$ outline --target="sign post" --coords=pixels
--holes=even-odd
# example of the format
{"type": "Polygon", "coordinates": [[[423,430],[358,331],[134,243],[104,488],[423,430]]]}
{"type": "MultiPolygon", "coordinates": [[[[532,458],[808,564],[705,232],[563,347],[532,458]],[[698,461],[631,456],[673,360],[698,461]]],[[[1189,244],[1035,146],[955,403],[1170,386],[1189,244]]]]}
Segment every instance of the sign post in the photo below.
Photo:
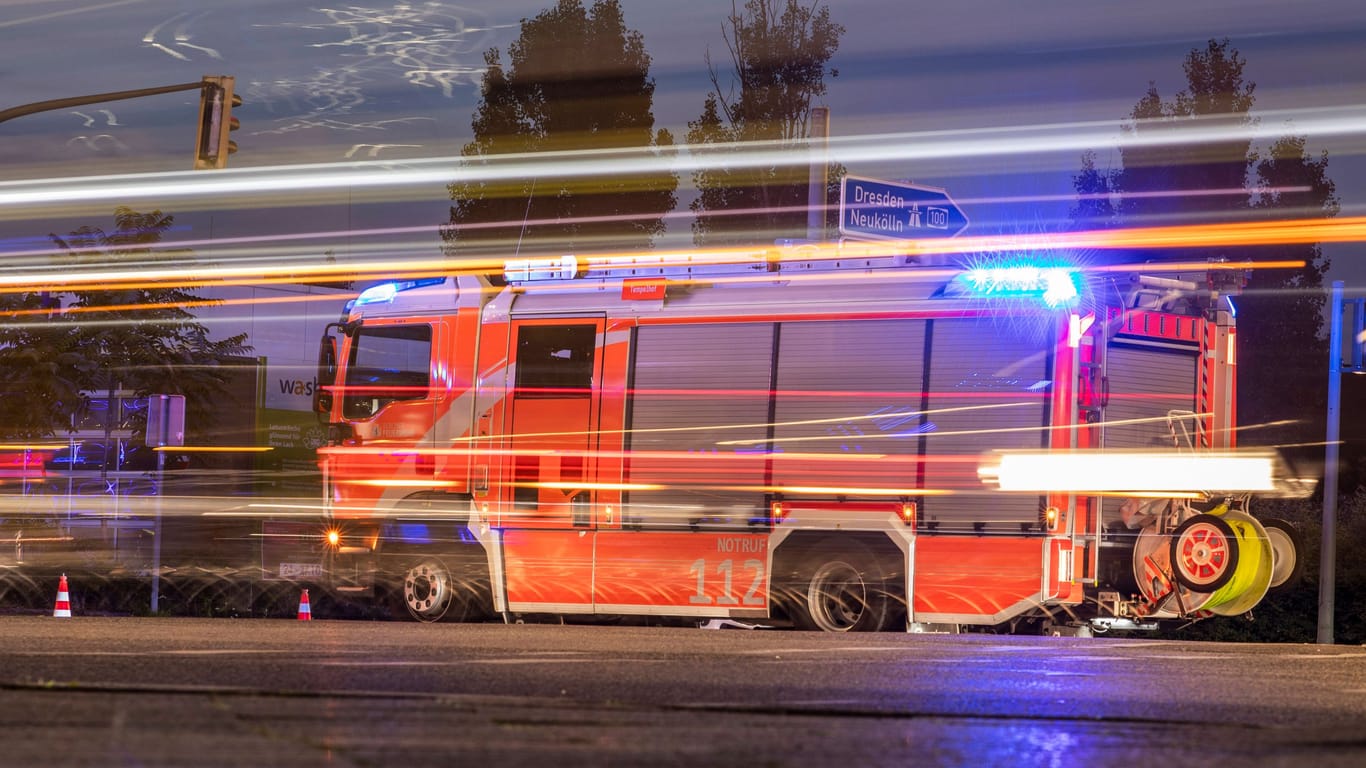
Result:
{"type": "Polygon", "coordinates": [[[1344,300],[1344,282],[1338,279],[1331,284],[1329,320],[1330,324],[1328,389],[1321,539],[1317,642],[1323,644],[1334,644],[1336,544],[1336,522],[1338,487],[1342,373],[1363,373],[1363,348],[1366,344],[1366,301],[1361,298],[1352,299],[1353,323],[1349,330],[1343,328],[1344,300]],[[1343,338],[1345,329],[1349,335],[1350,362],[1344,362],[1343,338]]]}
{"type": "Polygon", "coordinates": [[[839,232],[842,236],[863,239],[951,238],[962,232],[970,224],[966,215],[943,189],[846,175],[841,184],[839,232]]]}
{"type": "MultiPolygon", "coordinates": [[[[149,447],[184,446],[184,427],[185,399],[184,395],[150,395],[148,399],[148,413],[144,443],[149,447]]],[[[164,452],[157,450],[155,503],[155,520],[153,534],[153,561],[152,565],[150,611],[155,615],[159,611],[162,523],[162,508],[165,456],[164,452]]]]}

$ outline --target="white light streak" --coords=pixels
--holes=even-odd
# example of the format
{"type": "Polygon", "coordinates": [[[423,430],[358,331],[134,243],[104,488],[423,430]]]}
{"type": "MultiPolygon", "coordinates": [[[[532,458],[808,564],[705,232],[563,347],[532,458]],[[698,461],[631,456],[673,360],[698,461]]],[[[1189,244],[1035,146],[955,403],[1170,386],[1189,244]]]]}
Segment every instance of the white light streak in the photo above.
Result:
{"type": "Polygon", "coordinates": [[[1095,493],[1229,491],[1274,491],[1273,457],[1269,455],[1193,454],[1159,454],[1124,452],[1084,453],[1011,453],[1001,454],[997,466],[983,466],[978,473],[987,482],[994,481],[1002,491],[1095,493]]]}
{"type": "MultiPolygon", "coordinates": [[[[144,198],[190,198],[353,188],[386,188],[429,184],[521,182],[532,169],[539,179],[608,177],[659,172],[663,167],[682,175],[722,165],[732,169],[763,167],[792,162],[795,154],[805,158],[806,150],[775,142],[753,142],[726,146],[686,145],[673,148],[630,148],[499,155],[476,159],[454,156],[395,162],[361,162],[176,172],[0,182],[0,209],[78,202],[126,201],[144,198]]],[[[1230,124],[1228,117],[1205,120],[1192,119],[1176,130],[1118,133],[1116,122],[1106,121],[838,137],[829,138],[829,159],[847,165],[1005,156],[1114,147],[1126,149],[1257,139],[1260,125],[1230,124]]],[[[1271,111],[1262,115],[1265,125],[1294,121],[1297,133],[1316,137],[1366,134],[1366,106],[1271,111]]]]}

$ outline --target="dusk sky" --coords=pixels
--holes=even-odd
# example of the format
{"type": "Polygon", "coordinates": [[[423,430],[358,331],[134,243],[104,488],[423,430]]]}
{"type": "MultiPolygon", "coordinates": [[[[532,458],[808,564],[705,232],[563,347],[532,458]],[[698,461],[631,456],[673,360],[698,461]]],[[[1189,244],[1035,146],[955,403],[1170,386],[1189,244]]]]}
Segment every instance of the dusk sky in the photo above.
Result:
{"type": "MultiPolygon", "coordinates": [[[[1358,0],[1133,3],[1104,1],[927,3],[890,0],[833,0],[830,14],[848,29],[831,65],[840,75],[828,81],[833,135],[896,134],[889,142],[907,143],[986,128],[1041,125],[1077,140],[1054,151],[982,158],[952,157],[848,163],[850,174],[944,186],[971,218],[973,235],[1061,226],[1071,203],[1071,179],[1083,148],[1095,148],[1101,164],[1117,164],[1121,121],[1152,80],[1167,99],[1185,86],[1180,64],[1189,49],[1226,36],[1248,61],[1244,75],[1255,83],[1263,146],[1287,131],[1308,135],[1311,154],[1326,150],[1345,216],[1366,214],[1366,44],[1366,10],[1358,0]],[[1322,132],[1309,109],[1355,107],[1356,125],[1322,132]],[[1085,131],[1065,126],[1097,122],[1085,131]]],[[[553,0],[507,0],[495,4],[428,2],[352,4],[330,7],[292,0],[242,0],[211,5],[189,0],[0,0],[0,29],[7,53],[0,68],[0,109],[63,97],[190,82],[210,74],[234,74],[243,103],[231,169],[337,161],[392,161],[455,156],[469,136],[484,50],[516,40],[520,20],[544,11],[553,0]]],[[[194,144],[196,91],[31,115],[0,125],[0,180],[188,171],[194,144]]],[[[197,208],[173,199],[136,202],[177,215],[177,237],[196,239],[310,232],[334,233],[302,247],[347,254],[348,230],[414,226],[434,250],[449,202],[441,184],[371,203],[349,193],[287,211],[197,208]]],[[[721,68],[729,64],[721,29],[731,0],[695,0],[687,3],[623,0],[627,25],[641,32],[654,64],[656,124],[682,138],[709,88],[705,53],[721,68]]],[[[48,234],[90,224],[111,227],[112,204],[107,214],[0,211],[0,251],[45,247],[48,234]]],[[[1356,244],[1330,247],[1335,276],[1366,290],[1366,253],[1356,244]]],[[[686,209],[669,227],[672,239],[687,242],[686,209]]]]}

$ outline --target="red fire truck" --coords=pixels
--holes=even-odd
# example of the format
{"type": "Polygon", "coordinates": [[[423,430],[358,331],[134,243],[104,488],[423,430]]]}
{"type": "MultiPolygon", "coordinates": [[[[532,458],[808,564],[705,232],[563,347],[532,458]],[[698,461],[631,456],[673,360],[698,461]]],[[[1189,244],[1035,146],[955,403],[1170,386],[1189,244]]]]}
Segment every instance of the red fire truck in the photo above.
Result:
{"type": "Polygon", "coordinates": [[[770,622],[830,631],[959,629],[971,626],[1063,631],[1150,627],[1158,619],[1245,612],[1296,565],[1293,533],[1247,515],[1245,491],[1194,493],[1153,480],[1168,470],[1134,469],[1128,480],[1072,487],[1006,488],[993,464],[1018,456],[1051,457],[1063,466],[1096,458],[1233,455],[1235,344],[1233,298],[1212,281],[1081,272],[1061,264],[1037,266],[1007,254],[975,266],[931,264],[915,256],[856,253],[833,247],[819,252],[541,259],[509,262],[501,276],[453,274],[388,283],[365,290],[323,339],[316,408],[329,424],[328,444],[319,451],[325,486],[326,541],[314,566],[285,555],[263,565],[287,576],[322,576],[340,593],[388,599],[416,620],[538,616],[635,616],[770,622]]]}

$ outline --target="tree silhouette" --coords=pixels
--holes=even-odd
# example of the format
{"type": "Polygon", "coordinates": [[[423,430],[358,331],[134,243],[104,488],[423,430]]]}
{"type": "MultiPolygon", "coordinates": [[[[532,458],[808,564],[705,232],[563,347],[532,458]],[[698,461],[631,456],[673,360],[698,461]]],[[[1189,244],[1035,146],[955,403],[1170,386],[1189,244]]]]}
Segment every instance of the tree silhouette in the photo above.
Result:
{"type": "Polygon", "coordinates": [[[67,323],[54,318],[48,297],[45,293],[0,294],[0,438],[11,441],[30,441],[52,436],[59,429],[67,425],[71,414],[81,401],[83,356],[75,349],[75,340],[67,323]]]}
{"type": "MultiPolygon", "coordinates": [[[[169,282],[120,280],[111,276],[106,287],[71,290],[66,309],[48,311],[45,294],[25,294],[7,297],[12,320],[0,327],[0,367],[7,396],[0,405],[4,428],[13,437],[47,437],[68,428],[70,416],[82,407],[81,392],[97,393],[115,389],[130,390],[140,396],[155,393],[186,395],[188,423],[204,424],[229,376],[221,363],[248,351],[245,333],[220,341],[209,340],[207,330],[184,306],[205,301],[197,294],[169,282]]],[[[98,227],[83,227],[65,237],[50,235],[60,249],[52,258],[54,271],[65,273],[84,270],[141,271],[161,267],[187,268],[195,263],[187,250],[154,249],[174,220],[158,211],[142,214],[122,206],[115,211],[115,232],[107,233],[98,227]]]]}
{"type": "MultiPolygon", "coordinates": [[[[627,29],[617,0],[598,0],[587,10],[580,0],[560,0],[554,7],[522,23],[520,37],[508,47],[508,65],[497,48],[485,52],[486,69],[472,126],[474,137],[461,151],[480,180],[455,182],[448,187],[453,203],[442,235],[448,256],[465,258],[545,251],[560,253],[606,249],[645,249],[665,230],[664,216],[674,208],[677,178],[666,166],[673,139],[668,130],[655,131],[652,107],[655,84],[649,74],[650,60],[640,33],[627,29]],[[552,159],[583,158],[582,151],[638,150],[654,162],[648,170],[578,176],[538,175],[532,153],[555,153],[552,159]],[[516,160],[525,166],[512,180],[487,180],[476,172],[516,160]]],[[[599,163],[611,163],[615,157],[639,158],[639,154],[623,152],[600,158],[599,163]]]]}
{"type": "MultiPolygon", "coordinates": [[[[831,20],[829,9],[817,2],[805,8],[795,0],[746,0],[742,11],[734,4],[723,28],[733,74],[727,83],[706,55],[713,88],[706,98],[699,119],[689,122],[688,143],[707,163],[692,176],[699,193],[689,206],[697,216],[693,225],[694,241],[700,245],[767,243],[781,237],[806,236],[809,161],[803,147],[810,134],[809,118],[812,101],[826,93],[826,66],[838,47],[845,28],[831,20]],[[756,164],[742,160],[742,153],[756,149],[788,151],[795,161],[756,164]]],[[[838,195],[837,183],[827,188],[827,200],[838,195]]],[[[833,207],[827,210],[827,226],[838,216],[833,207]]],[[[842,169],[837,168],[829,177],[836,180],[842,169]]]]}
{"type": "MultiPolygon", "coordinates": [[[[1327,152],[1310,157],[1304,137],[1286,134],[1259,153],[1251,145],[1255,84],[1243,79],[1245,61],[1227,40],[1210,42],[1189,52],[1184,65],[1187,88],[1165,103],[1154,84],[1137,103],[1125,128],[1131,137],[1160,139],[1142,146],[1127,146],[1121,150],[1122,168],[1100,170],[1094,152],[1085,153],[1073,184],[1079,198],[1071,214],[1077,226],[1086,228],[1331,217],[1339,211],[1334,184],[1327,174],[1327,152]]],[[[1327,349],[1322,337],[1323,277],[1329,264],[1317,244],[1246,245],[1216,249],[1168,249],[1126,256],[1154,260],[1205,258],[1305,261],[1300,269],[1252,270],[1237,304],[1237,408],[1241,445],[1280,445],[1283,455],[1321,457],[1323,434],[1327,349]]],[[[1174,632],[1174,637],[1272,642],[1313,640],[1314,621],[1319,503],[1271,499],[1258,502],[1260,517],[1281,517],[1295,522],[1308,546],[1298,554],[1308,567],[1305,582],[1273,592],[1256,610],[1261,622],[1204,622],[1174,632]]],[[[1339,531],[1340,562],[1358,562],[1361,545],[1359,518],[1363,496],[1359,491],[1343,508],[1344,530],[1339,531]]],[[[1348,624],[1338,641],[1360,642],[1361,625],[1348,624]]],[[[1360,585],[1362,573],[1351,569],[1342,584],[1360,585]]]]}
{"type": "MultiPolygon", "coordinates": [[[[1327,176],[1327,153],[1314,160],[1306,152],[1304,138],[1290,135],[1278,139],[1261,159],[1249,137],[1258,120],[1253,114],[1255,84],[1244,79],[1245,60],[1226,38],[1189,51],[1183,66],[1187,86],[1168,103],[1152,82],[1131,112],[1123,131],[1135,140],[1120,149],[1121,168],[1097,169],[1095,152],[1083,153],[1081,169],[1072,179],[1079,198],[1071,216],[1078,227],[1150,226],[1244,220],[1334,216],[1339,211],[1333,183],[1327,176]]],[[[1255,429],[1244,434],[1240,442],[1267,445],[1321,440],[1327,346],[1319,335],[1325,298],[1321,281],[1328,264],[1317,245],[1252,246],[1168,249],[1135,255],[1150,260],[1257,259],[1303,260],[1307,266],[1297,270],[1253,270],[1238,305],[1239,347],[1238,422],[1250,426],[1293,419],[1295,424],[1255,429]]]]}
{"type": "MultiPolygon", "coordinates": [[[[1303,261],[1306,265],[1298,269],[1252,270],[1239,306],[1238,323],[1241,355],[1239,389],[1240,421],[1250,424],[1295,418],[1296,424],[1260,429],[1257,443],[1314,443],[1323,438],[1325,428],[1328,349],[1322,334],[1326,296],[1322,282],[1330,263],[1317,243],[1257,246],[1248,250],[1254,259],[1303,261]]],[[[1256,166],[1257,188],[1252,204],[1254,212],[1268,218],[1326,218],[1339,212],[1334,182],[1327,176],[1327,151],[1314,160],[1307,154],[1305,137],[1287,135],[1277,139],[1256,166]]],[[[1309,446],[1309,453],[1322,456],[1320,447],[1309,446]]]]}

